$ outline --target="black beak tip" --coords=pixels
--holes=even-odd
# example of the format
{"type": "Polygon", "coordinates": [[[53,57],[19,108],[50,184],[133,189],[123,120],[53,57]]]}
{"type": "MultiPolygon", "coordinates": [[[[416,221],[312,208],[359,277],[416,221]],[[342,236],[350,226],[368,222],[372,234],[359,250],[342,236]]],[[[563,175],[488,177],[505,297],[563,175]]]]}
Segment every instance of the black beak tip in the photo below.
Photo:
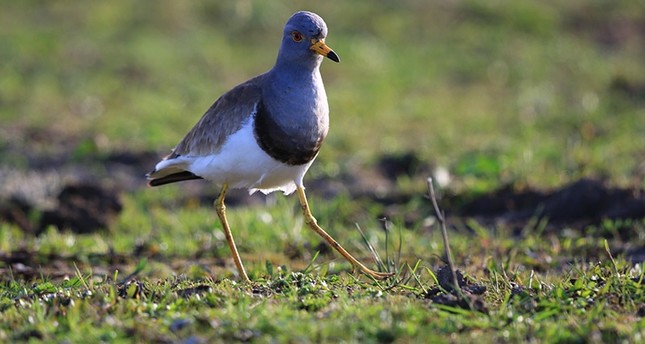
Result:
{"type": "Polygon", "coordinates": [[[325,56],[335,62],[339,63],[340,62],[340,58],[339,57],[334,51],[331,51],[325,56]]]}

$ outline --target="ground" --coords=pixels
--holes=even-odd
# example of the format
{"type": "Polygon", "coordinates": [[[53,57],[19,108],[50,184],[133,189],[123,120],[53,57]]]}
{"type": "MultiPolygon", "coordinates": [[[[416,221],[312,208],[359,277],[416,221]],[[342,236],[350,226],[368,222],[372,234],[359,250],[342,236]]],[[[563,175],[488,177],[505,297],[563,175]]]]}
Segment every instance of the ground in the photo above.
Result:
{"type": "Polygon", "coordinates": [[[299,4],[247,1],[224,4],[164,1],[144,4],[121,0],[108,3],[73,4],[16,2],[5,6],[0,17],[0,156],[0,340],[41,342],[216,342],[220,341],[373,342],[640,342],[645,334],[645,293],[642,288],[645,247],[645,111],[645,10],[638,0],[609,4],[585,1],[500,3],[485,1],[438,3],[405,1],[395,4],[366,2],[306,5],[323,16],[331,29],[327,42],[341,56],[341,64],[322,64],[331,111],[331,132],[305,181],[314,216],[340,243],[370,266],[397,273],[390,281],[374,281],[352,272],[351,267],[304,226],[295,197],[249,195],[240,189],[227,198],[232,229],[253,284],[240,284],[212,205],[218,188],[201,180],[149,189],[143,175],[181,139],[218,94],[272,65],[282,24],[299,4]],[[428,177],[433,179],[439,205],[444,213],[460,289],[454,288],[440,232],[441,224],[428,196],[428,177]]]}

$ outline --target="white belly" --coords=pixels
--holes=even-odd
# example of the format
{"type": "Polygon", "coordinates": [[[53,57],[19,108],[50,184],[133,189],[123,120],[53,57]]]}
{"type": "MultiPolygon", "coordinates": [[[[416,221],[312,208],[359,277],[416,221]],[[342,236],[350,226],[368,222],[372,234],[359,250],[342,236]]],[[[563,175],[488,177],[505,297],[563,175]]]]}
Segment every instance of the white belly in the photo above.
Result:
{"type": "Polygon", "coordinates": [[[201,177],[221,185],[226,183],[232,188],[247,188],[252,193],[258,190],[266,194],[275,191],[281,191],[287,194],[294,192],[297,186],[303,187],[303,179],[306,172],[314,160],[304,165],[292,166],[277,161],[264,152],[257,144],[254,136],[252,119],[249,119],[238,132],[231,135],[222,146],[219,152],[211,155],[195,157],[181,157],[186,165],[188,170],[201,177]]]}

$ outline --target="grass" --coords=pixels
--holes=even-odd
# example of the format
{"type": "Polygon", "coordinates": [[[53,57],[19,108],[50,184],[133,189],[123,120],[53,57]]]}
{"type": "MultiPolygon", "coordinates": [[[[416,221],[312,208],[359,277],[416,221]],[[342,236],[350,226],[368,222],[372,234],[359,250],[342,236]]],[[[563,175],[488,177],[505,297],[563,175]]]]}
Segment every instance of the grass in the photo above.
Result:
{"type": "MultiPolygon", "coordinates": [[[[622,78],[639,83],[645,76],[641,63],[642,45],[630,28],[641,24],[638,1],[607,9],[603,4],[534,2],[515,6],[494,5],[476,1],[447,5],[431,5],[409,0],[400,6],[374,5],[367,2],[343,5],[319,5],[314,9],[326,16],[331,27],[329,41],[343,59],[343,63],[323,65],[332,111],[332,131],[314,172],[339,169],[350,157],[359,163],[372,161],[379,153],[412,151],[453,171],[476,155],[489,156],[496,169],[478,179],[490,188],[500,181],[521,181],[542,186],[553,186],[587,175],[607,175],[618,183],[625,183],[642,153],[643,107],[612,91],[612,81],[622,78]],[[602,40],[611,26],[625,16],[626,32],[607,43],[602,40]]],[[[108,6],[96,4],[59,4],[34,8],[27,4],[12,4],[3,14],[3,98],[2,117],[14,126],[43,126],[70,135],[89,137],[104,150],[131,148],[169,150],[188,130],[218,94],[271,66],[284,19],[277,20],[274,13],[290,13],[301,5],[248,3],[248,7],[204,4],[180,5],[169,2],[136,6],[128,1],[116,1],[108,6]],[[155,9],[154,19],[147,14],[155,9]]]]}
{"type": "MultiPolygon", "coordinates": [[[[158,151],[160,156],[168,152],[221,92],[272,66],[283,22],[294,11],[306,7],[324,16],[331,30],[327,42],[341,56],[342,64],[322,64],[332,114],[330,136],[306,179],[336,177],[369,169],[383,154],[413,153],[425,166],[446,168],[452,179],[439,192],[449,194],[479,194],[507,184],[547,189],[585,177],[601,177],[616,185],[643,188],[645,57],[645,13],[642,2],[533,1],[517,2],[465,1],[438,3],[409,0],[395,3],[366,1],[331,3],[242,1],[229,3],[115,0],[109,2],[54,2],[18,1],[3,5],[0,17],[0,169],[26,170],[33,156],[70,155],[73,162],[120,151],[158,151]]],[[[609,221],[594,227],[567,226],[547,231],[545,222],[528,222],[520,229],[463,218],[449,218],[454,260],[470,281],[487,287],[479,298],[486,312],[464,309],[434,300],[442,251],[441,238],[429,219],[389,218],[387,237],[380,219],[384,206],[342,193],[330,200],[310,191],[312,209],[321,224],[350,251],[370,263],[357,223],[370,243],[401,273],[395,281],[377,283],[351,274],[349,264],[328,250],[303,224],[295,198],[269,197],[265,206],[229,208],[229,219],[253,285],[237,284],[230,256],[212,208],[184,196],[185,187],[136,188],[122,192],[123,211],[106,231],[82,235],[52,228],[35,237],[8,223],[0,223],[0,342],[216,342],[220,341],[299,342],[641,342],[645,334],[643,276],[642,253],[645,231],[643,220],[609,221]],[[620,229],[629,228],[629,238],[620,229]]],[[[429,211],[424,179],[399,177],[395,187],[418,196],[400,206],[403,214],[429,211]]]]}
{"type": "MultiPolygon", "coordinates": [[[[3,340],[127,341],[215,341],[219,340],[298,341],[469,341],[479,337],[491,342],[535,340],[546,341],[590,341],[603,342],[638,341],[645,332],[642,306],[645,296],[641,283],[645,275],[641,268],[619,258],[613,258],[590,236],[559,241],[556,235],[545,240],[542,236],[530,235],[520,240],[511,239],[495,241],[489,238],[455,235],[453,242],[476,241],[487,243],[469,251],[459,244],[454,245],[458,262],[470,277],[487,288],[484,298],[488,314],[430,302],[429,290],[435,286],[429,266],[440,264],[437,258],[427,257],[416,270],[404,269],[398,281],[375,283],[346,274],[331,274],[330,266],[314,262],[312,269],[303,273],[273,264],[250,264],[254,285],[243,285],[212,271],[205,259],[187,261],[172,254],[163,254],[117,271],[92,272],[94,262],[83,262],[78,253],[66,259],[78,262],[78,268],[65,279],[50,280],[46,275],[26,283],[9,278],[3,283],[0,298],[3,321],[0,327],[0,336],[3,340]],[[585,260],[575,259],[581,250],[588,250],[585,260]],[[183,272],[161,278],[167,270],[183,272]],[[138,270],[138,274],[126,277],[125,273],[138,270]]],[[[441,239],[429,236],[435,247],[441,239]]]]}

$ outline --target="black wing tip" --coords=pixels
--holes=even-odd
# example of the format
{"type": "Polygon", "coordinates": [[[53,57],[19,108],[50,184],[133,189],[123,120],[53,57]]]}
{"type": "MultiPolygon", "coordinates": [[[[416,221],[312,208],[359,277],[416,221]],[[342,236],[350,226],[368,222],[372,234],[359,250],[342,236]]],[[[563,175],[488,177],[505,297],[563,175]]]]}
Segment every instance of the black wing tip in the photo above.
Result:
{"type": "Polygon", "coordinates": [[[184,172],[180,172],[172,174],[159,178],[152,179],[148,181],[148,186],[153,187],[182,181],[189,180],[200,179],[204,179],[201,177],[196,175],[191,172],[187,171],[182,171],[184,172]]]}

